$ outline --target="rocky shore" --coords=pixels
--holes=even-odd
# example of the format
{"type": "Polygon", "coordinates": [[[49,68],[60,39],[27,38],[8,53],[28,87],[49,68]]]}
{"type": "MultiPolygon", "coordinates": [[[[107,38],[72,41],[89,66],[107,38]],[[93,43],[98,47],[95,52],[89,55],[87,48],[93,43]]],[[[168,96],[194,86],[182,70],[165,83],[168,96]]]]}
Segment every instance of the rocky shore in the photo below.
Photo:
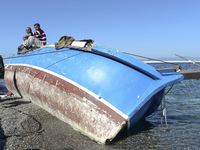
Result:
{"type": "Polygon", "coordinates": [[[30,101],[24,99],[10,94],[9,93],[2,80],[0,80],[0,150],[62,150],[108,150],[112,150],[129,149],[129,144],[124,143],[122,139],[125,140],[126,134],[125,137],[121,136],[121,135],[114,139],[113,143],[108,144],[110,145],[101,145],[78,132],[66,123],[58,119],[54,116],[30,101]]]}
{"type": "Polygon", "coordinates": [[[69,150],[74,149],[89,149],[88,145],[92,144],[94,148],[97,144],[73,129],[67,124],[61,121],[47,112],[40,108],[40,107],[29,101],[10,95],[1,92],[0,95],[0,149],[7,149],[12,150],[21,149],[19,150],[26,149],[65,149],[69,150]],[[82,141],[78,144],[77,141],[82,141]]]}

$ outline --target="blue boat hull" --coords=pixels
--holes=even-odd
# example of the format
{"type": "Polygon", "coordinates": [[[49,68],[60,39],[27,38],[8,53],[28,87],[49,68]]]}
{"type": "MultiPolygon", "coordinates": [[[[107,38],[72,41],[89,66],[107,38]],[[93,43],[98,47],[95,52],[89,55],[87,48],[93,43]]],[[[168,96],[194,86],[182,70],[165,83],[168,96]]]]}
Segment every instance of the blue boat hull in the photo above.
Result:
{"type": "Polygon", "coordinates": [[[130,128],[142,118],[147,116],[154,112],[161,103],[164,93],[165,87],[177,83],[185,78],[181,75],[173,72],[160,73],[154,68],[132,57],[113,49],[95,43],[91,51],[84,51],[78,48],[64,48],[60,50],[55,50],[55,48],[44,48],[30,52],[25,54],[12,57],[5,62],[5,77],[4,82],[8,89],[15,94],[32,101],[60,119],[66,122],[78,130],[92,139],[100,143],[105,144],[107,140],[111,141],[122,129],[126,127],[130,128]]]}

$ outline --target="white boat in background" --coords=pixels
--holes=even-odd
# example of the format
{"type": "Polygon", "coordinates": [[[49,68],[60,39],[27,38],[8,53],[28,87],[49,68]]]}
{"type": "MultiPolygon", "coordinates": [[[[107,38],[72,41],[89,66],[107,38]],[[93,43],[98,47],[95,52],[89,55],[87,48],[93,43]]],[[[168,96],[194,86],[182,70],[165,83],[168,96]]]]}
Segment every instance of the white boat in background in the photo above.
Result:
{"type": "MultiPolygon", "coordinates": [[[[193,65],[194,61],[150,61],[146,60],[148,61],[143,61],[143,62],[148,64],[157,63],[178,63],[176,64],[183,63],[192,63],[193,65]]],[[[194,62],[200,63],[200,61],[196,61],[194,62]]]]}

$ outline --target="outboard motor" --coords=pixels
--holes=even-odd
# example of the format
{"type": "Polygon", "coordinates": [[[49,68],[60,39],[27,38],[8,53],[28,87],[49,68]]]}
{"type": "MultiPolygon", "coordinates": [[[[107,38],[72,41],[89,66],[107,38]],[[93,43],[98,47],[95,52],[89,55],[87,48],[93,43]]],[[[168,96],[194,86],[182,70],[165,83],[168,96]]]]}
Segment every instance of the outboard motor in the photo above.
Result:
{"type": "Polygon", "coordinates": [[[4,79],[4,66],[3,59],[0,54],[0,79],[4,79]]]}

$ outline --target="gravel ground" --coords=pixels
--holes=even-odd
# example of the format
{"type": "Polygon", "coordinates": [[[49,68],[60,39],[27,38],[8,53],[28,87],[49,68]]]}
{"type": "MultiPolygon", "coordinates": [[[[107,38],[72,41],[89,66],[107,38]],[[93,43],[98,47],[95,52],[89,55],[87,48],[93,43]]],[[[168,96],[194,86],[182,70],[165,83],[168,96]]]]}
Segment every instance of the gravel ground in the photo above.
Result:
{"type": "Polygon", "coordinates": [[[93,148],[99,145],[83,135],[73,129],[67,124],[61,121],[47,112],[42,109],[38,106],[31,102],[23,99],[12,96],[3,97],[2,93],[0,93],[0,149],[7,149],[11,150],[22,149],[63,149],[67,150],[76,149],[90,149],[88,145],[92,144],[93,148]],[[78,144],[77,141],[82,141],[78,144]]]}
{"type": "Polygon", "coordinates": [[[0,91],[0,150],[4,149],[9,150],[31,150],[29,149],[40,150],[120,150],[125,149],[129,150],[136,149],[151,149],[155,150],[176,149],[184,150],[193,149],[200,149],[199,133],[199,108],[198,110],[199,99],[193,99],[195,100],[182,103],[174,105],[174,99],[173,102],[172,108],[168,107],[172,111],[171,115],[168,115],[168,128],[165,132],[165,124],[161,125],[160,122],[160,115],[155,115],[147,120],[143,120],[128,131],[121,132],[109,145],[101,145],[91,140],[86,136],[83,135],[79,132],[75,131],[72,127],[53,116],[33,103],[17,97],[11,96],[3,97],[0,91]],[[177,106],[184,108],[185,114],[184,115],[180,109],[181,114],[175,115],[177,106]],[[186,111],[185,106],[188,106],[189,111],[186,111]],[[196,105],[189,104],[193,102],[196,105]]]}

